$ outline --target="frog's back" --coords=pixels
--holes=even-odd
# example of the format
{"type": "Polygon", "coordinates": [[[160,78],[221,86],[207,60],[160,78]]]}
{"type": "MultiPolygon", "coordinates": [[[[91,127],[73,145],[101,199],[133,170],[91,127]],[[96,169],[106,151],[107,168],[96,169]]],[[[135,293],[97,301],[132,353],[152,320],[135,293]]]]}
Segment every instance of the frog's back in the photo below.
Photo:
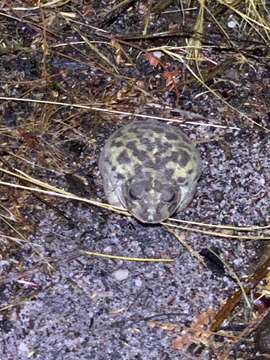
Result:
{"type": "Polygon", "coordinates": [[[155,121],[151,120],[145,122],[139,121],[135,121],[117,130],[107,141],[100,162],[100,168],[109,167],[111,171],[121,173],[124,178],[140,174],[143,170],[150,169],[151,171],[166,172],[168,178],[172,178],[177,181],[184,182],[183,177],[196,177],[199,171],[200,163],[198,152],[188,138],[179,128],[155,121]]]}

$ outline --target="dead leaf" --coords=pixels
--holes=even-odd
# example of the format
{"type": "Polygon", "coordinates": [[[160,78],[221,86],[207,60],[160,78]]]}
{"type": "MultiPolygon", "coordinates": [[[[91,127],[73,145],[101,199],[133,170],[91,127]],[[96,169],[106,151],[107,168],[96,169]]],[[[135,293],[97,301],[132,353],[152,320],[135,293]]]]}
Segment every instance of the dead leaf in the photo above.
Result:
{"type": "Polygon", "coordinates": [[[155,67],[159,67],[161,68],[165,67],[163,65],[158,58],[153,55],[153,54],[149,52],[144,54],[145,59],[149,62],[151,66],[155,67]]]}
{"type": "Polygon", "coordinates": [[[182,334],[172,341],[172,346],[175,351],[176,350],[184,349],[193,343],[201,343],[207,345],[210,337],[214,334],[208,328],[215,313],[213,309],[209,308],[208,310],[198,315],[196,319],[192,323],[190,327],[184,330],[182,334]]]}

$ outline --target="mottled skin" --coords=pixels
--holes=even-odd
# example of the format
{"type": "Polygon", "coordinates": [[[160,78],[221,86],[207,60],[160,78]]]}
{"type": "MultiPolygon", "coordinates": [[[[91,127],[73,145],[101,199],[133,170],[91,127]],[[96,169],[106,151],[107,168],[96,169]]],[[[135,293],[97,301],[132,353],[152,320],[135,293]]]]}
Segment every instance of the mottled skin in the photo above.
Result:
{"type": "Polygon", "coordinates": [[[173,214],[184,209],[192,199],[200,173],[200,160],[197,150],[184,133],[177,127],[153,120],[146,120],[142,121],[135,121],[114,132],[107,141],[101,153],[99,161],[99,167],[103,180],[104,190],[110,205],[127,208],[138,220],[148,223],[158,223],[166,219],[173,214]]]}

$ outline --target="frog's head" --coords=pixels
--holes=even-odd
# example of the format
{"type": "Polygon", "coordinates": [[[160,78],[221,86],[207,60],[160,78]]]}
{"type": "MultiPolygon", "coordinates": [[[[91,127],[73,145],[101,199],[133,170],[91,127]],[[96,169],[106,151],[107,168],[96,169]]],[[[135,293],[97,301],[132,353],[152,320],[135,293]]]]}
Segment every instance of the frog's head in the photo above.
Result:
{"type": "Polygon", "coordinates": [[[131,179],[123,184],[121,201],[124,207],[125,207],[140,221],[144,223],[159,223],[172,215],[176,210],[180,203],[180,189],[173,183],[168,184],[168,180],[159,177],[150,175],[146,177],[136,177],[131,179]]]}

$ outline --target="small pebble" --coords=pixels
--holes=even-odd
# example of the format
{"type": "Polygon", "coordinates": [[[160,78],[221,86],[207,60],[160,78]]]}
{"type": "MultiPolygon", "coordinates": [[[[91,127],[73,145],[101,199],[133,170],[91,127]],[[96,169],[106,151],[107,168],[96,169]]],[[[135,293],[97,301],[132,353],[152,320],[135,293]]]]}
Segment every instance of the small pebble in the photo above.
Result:
{"type": "Polygon", "coordinates": [[[127,279],[129,275],[129,271],[126,269],[121,269],[114,271],[113,274],[112,274],[115,279],[115,280],[120,281],[126,280],[127,279]]]}
{"type": "Polygon", "coordinates": [[[135,286],[138,288],[140,288],[142,285],[142,280],[140,278],[136,278],[134,281],[135,286]]]}
{"type": "Polygon", "coordinates": [[[153,55],[158,59],[160,59],[163,55],[164,54],[160,51],[157,51],[153,52],[153,55]]]}
{"type": "Polygon", "coordinates": [[[233,18],[229,20],[227,24],[228,27],[232,29],[237,27],[238,26],[238,22],[234,19],[233,18]]]}
{"type": "Polygon", "coordinates": [[[24,355],[29,351],[28,348],[27,344],[23,342],[20,342],[18,346],[18,352],[22,355],[24,355]]]}

